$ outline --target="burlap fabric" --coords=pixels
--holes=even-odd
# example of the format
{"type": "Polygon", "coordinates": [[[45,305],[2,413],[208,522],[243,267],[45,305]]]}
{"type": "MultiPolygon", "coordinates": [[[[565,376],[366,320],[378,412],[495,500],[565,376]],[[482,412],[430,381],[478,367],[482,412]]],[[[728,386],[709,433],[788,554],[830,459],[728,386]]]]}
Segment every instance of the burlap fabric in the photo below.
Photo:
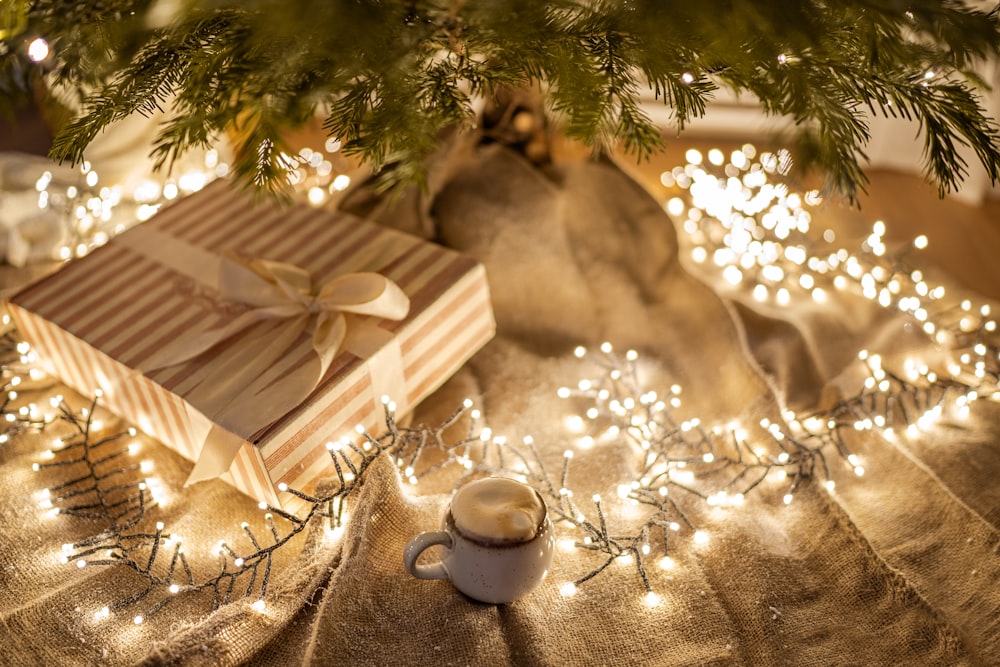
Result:
{"type": "MultiPolygon", "coordinates": [[[[835,494],[809,482],[786,507],[779,487],[762,486],[738,510],[700,517],[712,540],[704,548],[678,541],[673,571],[650,568],[651,583],[663,600],[649,609],[634,567],[615,565],[565,598],[558,587],[599,563],[587,552],[559,552],[549,577],[538,591],[505,607],[473,603],[444,582],[416,580],[404,572],[400,555],[412,535],[436,527],[448,501],[446,479],[438,487],[404,488],[391,461],[379,461],[350,505],[351,520],[339,543],[303,539],[278,563],[265,616],[240,601],[206,614],[206,599],[181,601],[136,627],[127,614],[95,622],[92,610],[135,591],[137,579],[121,569],[64,565],[58,559],[60,545],[88,535],[87,523],[70,517],[42,517],[35,494],[59,473],[30,471],[45,439],[25,436],[0,447],[3,492],[0,496],[0,664],[412,665],[905,665],[1000,664],[1000,583],[998,412],[990,405],[977,405],[968,429],[944,428],[920,440],[892,443],[864,433],[851,442],[868,469],[864,479],[834,465],[835,494]]],[[[670,221],[650,196],[612,165],[588,163],[539,170],[503,148],[491,147],[472,155],[431,197],[403,202],[392,215],[412,229],[481,259],[488,269],[499,328],[498,337],[417,411],[415,419],[433,422],[469,395],[480,404],[493,431],[515,439],[530,433],[551,461],[558,461],[571,440],[561,421],[568,408],[555,391],[589,374],[571,350],[605,340],[643,354],[650,386],[679,382],[687,407],[704,421],[778,418],[782,404],[802,409],[830,400],[860,346],[901,354],[922,344],[905,330],[901,319],[880,315],[864,301],[839,300],[827,307],[772,309],[729,302],[683,269],[670,221]]],[[[142,455],[152,457],[173,498],[153,516],[206,551],[219,539],[238,540],[240,521],[258,521],[256,505],[217,482],[180,490],[189,464],[150,442],[142,455]]],[[[573,461],[577,495],[607,494],[631,472],[619,446],[598,446],[573,461]]]]}

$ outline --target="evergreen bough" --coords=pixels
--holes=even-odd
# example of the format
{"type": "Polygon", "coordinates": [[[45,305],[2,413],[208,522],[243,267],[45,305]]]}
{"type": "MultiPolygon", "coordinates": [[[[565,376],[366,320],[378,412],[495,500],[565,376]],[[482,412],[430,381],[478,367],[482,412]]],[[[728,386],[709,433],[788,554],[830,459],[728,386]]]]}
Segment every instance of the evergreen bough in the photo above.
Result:
{"type": "Polygon", "coordinates": [[[235,146],[235,174],[262,190],[279,191],[287,184],[282,134],[320,113],[330,135],[340,139],[344,150],[384,170],[386,182],[421,179],[423,159],[436,147],[442,127],[475,124],[474,101],[504,86],[539,86],[563,133],[603,151],[618,144],[641,158],[662,145],[661,133],[644,111],[640,100],[650,92],[671,109],[678,128],[703,114],[716,89],[755,94],[766,113],[790,118],[800,134],[799,161],[823,168],[828,188],[853,200],[866,181],[862,168],[870,135],[866,112],[919,120],[923,134],[925,175],[944,193],[956,189],[969,171],[959,147],[970,145],[993,181],[1000,175],[1000,132],[981,104],[976,66],[1000,50],[999,14],[958,0],[547,0],[2,0],[0,14],[0,110],[31,89],[30,80],[80,89],[83,112],[57,132],[51,156],[78,163],[94,137],[125,116],[166,108],[171,112],[154,140],[154,156],[160,166],[224,133],[235,146]],[[26,60],[26,44],[39,35],[49,42],[53,55],[38,66],[26,60]]]}

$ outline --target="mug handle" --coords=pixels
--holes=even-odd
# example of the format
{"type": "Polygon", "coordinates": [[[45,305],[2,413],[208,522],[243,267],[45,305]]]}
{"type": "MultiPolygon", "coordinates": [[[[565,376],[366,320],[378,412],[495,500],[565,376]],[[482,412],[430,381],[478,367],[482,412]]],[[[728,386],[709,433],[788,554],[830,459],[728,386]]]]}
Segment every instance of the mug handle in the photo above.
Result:
{"type": "Polygon", "coordinates": [[[430,531],[419,534],[410,541],[404,551],[403,558],[406,569],[412,576],[422,579],[448,579],[448,574],[443,563],[439,561],[428,565],[421,565],[416,562],[421,553],[431,546],[440,545],[451,548],[453,544],[451,535],[445,531],[430,531]]]}

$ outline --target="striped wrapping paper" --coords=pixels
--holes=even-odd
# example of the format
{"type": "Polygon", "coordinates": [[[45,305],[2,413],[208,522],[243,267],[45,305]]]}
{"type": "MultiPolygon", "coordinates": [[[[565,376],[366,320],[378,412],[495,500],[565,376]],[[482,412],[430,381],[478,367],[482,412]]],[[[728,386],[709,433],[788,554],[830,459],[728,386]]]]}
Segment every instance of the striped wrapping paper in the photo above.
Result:
{"type": "MultiPolygon", "coordinates": [[[[381,328],[402,359],[402,395],[391,395],[401,414],[432,392],[493,336],[495,328],[484,268],[472,259],[436,245],[355,218],[303,206],[287,208],[255,203],[224,181],[217,181],[197,194],[173,204],[147,222],[13,297],[9,308],[19,327],[50,372],[87,396],[101,389],[104,405],[193,461],[212,423],[190,409],[201,392],[210,392],[226,362],[249,351],[239,348],[254,337],[241,334],[188,362],[149,372],[137,372],[166,343],[221,326],[240,312],[196,280],[167,267],[173,263],[136,251],[130,235],[154,231],[218,256],[225,252],[291,263],[308,270],[317,285],[346,272],[375,271],[396,282],[410,298],[410,313],[400,322],[368,318],[364,326],[381,328]]],[[[274,422],[237,434],[244,442],[224,479],[254,498],[294,511],[301,503],[294,495],[277,492],[279,482],[309,492],[319,478],[336,474],[325,443],[354,435],[357,424],[376,431],[384,415],[368,360],[341,349],[321,382],[306,400],[274,422]]],[[[292,369],[313,354],[308,339],[291,347],[282,362],[292,369]]]]}

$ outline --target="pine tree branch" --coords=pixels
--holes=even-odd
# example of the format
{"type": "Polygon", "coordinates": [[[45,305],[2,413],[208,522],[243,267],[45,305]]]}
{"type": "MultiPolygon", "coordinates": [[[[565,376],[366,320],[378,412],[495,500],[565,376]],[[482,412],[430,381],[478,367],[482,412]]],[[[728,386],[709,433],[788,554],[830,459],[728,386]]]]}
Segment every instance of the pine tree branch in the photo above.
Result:
{"type": "MultiPolygon", "coordinates": [[[[47,35],[56,57],[51,65],[54,80],[93,89],[79,117],[59,133],[52,154],[59,159],[81,161],[85,147],[101,132],[130,114],[166,109],[169,117],[154,141],[156,163],[166,167],[181,154],[224,134],[235,141],[237,177],[259,189],[280,193],[288,181],[280,150],[283,133],[319,113],[326,114],[325,128],[351,152],[378,169],[391,167],[392,179],[421,179],[423,159],[434,149],[444,126],[474,126],[474,100],[502,86],[540,86],[564,132],[604,151],[619,143],[641,158],[662,144],[661,130],[642,109],[649,92],[671,109],[679,129],[703,113],[718,87],[757,95],[765,112],[788,117],[805,136],[817,164],[828,172],[828,187],[852,199],[865,182],[862,165],[869,136],[865,111],[915,118],[924,130],[926,174],[945,191],[956,189],[969,170],[958,149],[968,144],[994,180],[1000,171],[997,132],[975,92],[976,64],[1000,51],[1000,24],[996,11],[983,12],[955,0],[875,0],[733,3],[727,0],[680,4],[651,0],[495,0],[489,3],[436,0],[384,0],[378,3],[331,0],[287,4],[273,0],[201,0],[172,17],[154,19],[158,4],[125,0],[81,0],[68,8],[53,0],[37,0],[28,11],[28,33],[47,35]]],[[[0,69],[9,79],[16,63],[0,54],[0,69]]],[[[24,44],[8,40],[15,51],[24,44]]]]}

